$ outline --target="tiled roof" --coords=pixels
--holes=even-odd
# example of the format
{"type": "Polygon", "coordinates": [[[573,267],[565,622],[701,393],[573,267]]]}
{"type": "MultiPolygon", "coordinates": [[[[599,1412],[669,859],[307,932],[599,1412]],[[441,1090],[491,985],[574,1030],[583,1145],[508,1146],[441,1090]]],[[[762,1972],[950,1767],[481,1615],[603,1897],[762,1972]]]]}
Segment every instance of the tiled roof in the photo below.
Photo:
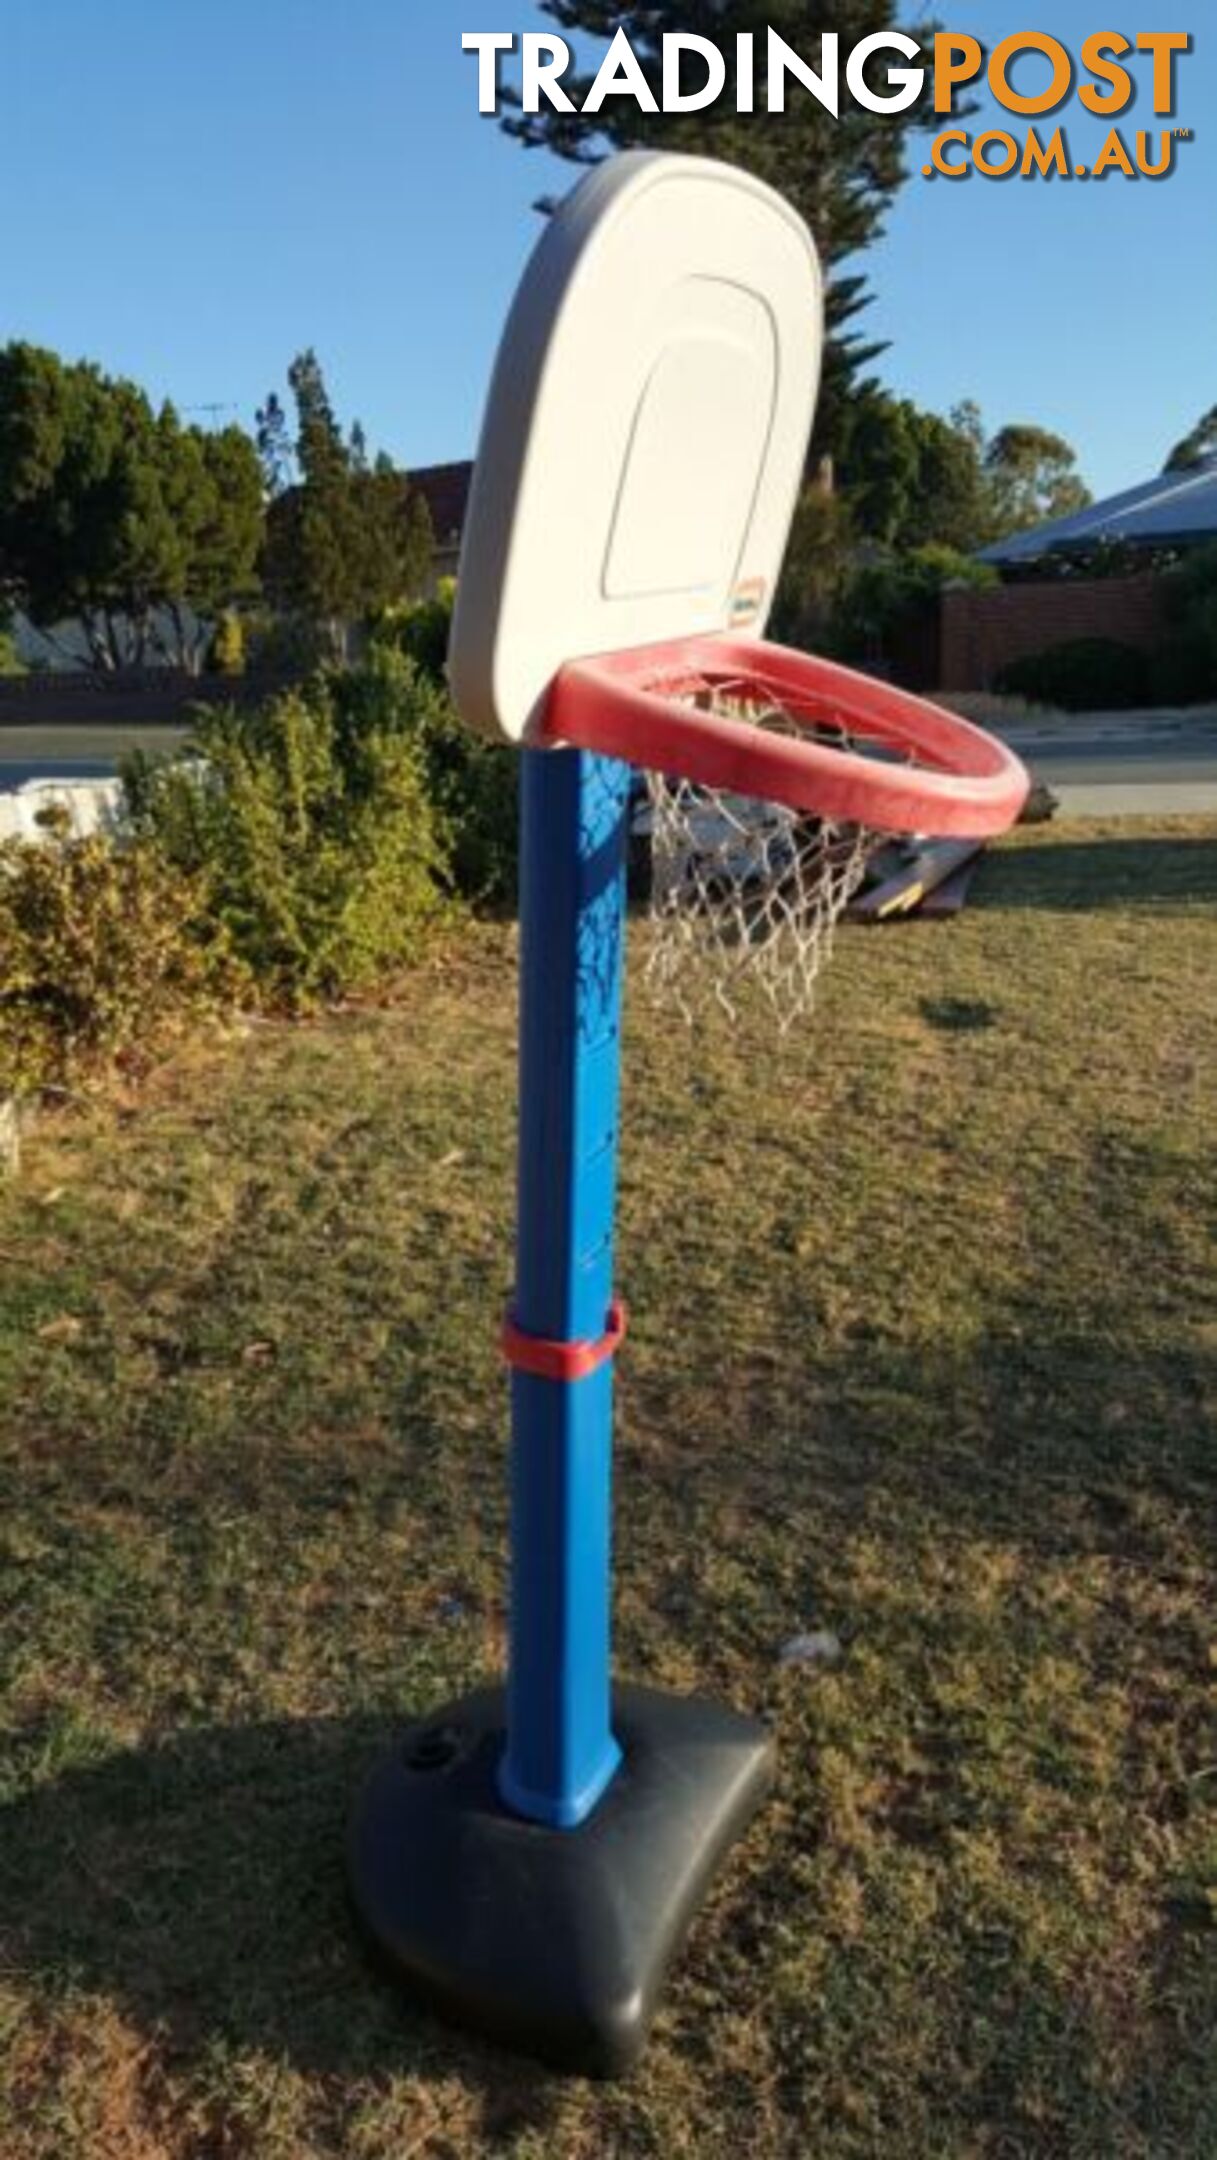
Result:
{"type": "Polygon", "coordinates": [[[427,502],[436,543],[444,546],[458,541],[463,530],[473,469],[472,459],[411,470],[408,476],[410,486],[418,490],[427,502]]]}
{"type": "Polygon", "coordinates": [[[1200,466],[1167,473],[1070,516],[1003,540],[983,551],[981,559],[1000,566],[1030,563],[1047,554],[1119,542],[1149,548],[1169,548],[1217,539],[1217,461],[1209,460],[1200,466]]]}

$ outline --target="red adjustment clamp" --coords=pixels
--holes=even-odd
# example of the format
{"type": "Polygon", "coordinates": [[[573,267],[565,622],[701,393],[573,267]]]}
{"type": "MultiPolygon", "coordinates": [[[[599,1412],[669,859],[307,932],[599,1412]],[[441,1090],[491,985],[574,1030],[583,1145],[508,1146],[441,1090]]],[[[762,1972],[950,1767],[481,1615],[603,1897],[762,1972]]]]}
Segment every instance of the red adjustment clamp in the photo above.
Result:
{"type": "Polygon", "coordinates": [[[533,1376],[563,1382],[577,1381],[588,1376],[614,1355],[625,1338],[627,1323],[626,1307],[622,1301],[616,1300],[610,1305],[605,1333],[597,1340],[551,1340],[528,1334],[519,1328],[509,1312],[504,1322],[501,1339],[502,1354],[513,1368],[533,1376]]]}

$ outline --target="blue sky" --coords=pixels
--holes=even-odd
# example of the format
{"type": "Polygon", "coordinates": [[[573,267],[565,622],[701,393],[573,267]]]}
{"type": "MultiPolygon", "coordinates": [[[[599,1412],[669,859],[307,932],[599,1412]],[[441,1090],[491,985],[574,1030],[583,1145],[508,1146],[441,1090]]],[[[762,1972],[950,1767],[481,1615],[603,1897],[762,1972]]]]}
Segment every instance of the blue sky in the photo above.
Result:
{"type": "MultiPolygon", "coordinates": [[[[461,30],[543,28],[537,8],[482,0],[294,0],[289,8],[239,0],[4,0],[5,123],[0,142],[0,198],[6,206],[0,339],[21,335],[129,374],[186,410],[218,404],[245,422],[301,345],[316,345],[342,415],[362,418],[372,444],[413,465],[471,453],[500,321],[538,226],[530,206],[541,191],[569,184],[569,170],[523,150],[476,110],[475,61],[460,52],[461,30]]],[[[1181,63],[1178,122],[1196,130],[1166,183],[925,182],[917,168],[866,266],[879,297],[869,324],[892,343],[880,369],[893,388],[938,411],[973,395],[991,424],[1033,418],[1068,435],[1099,493],[1145,478],[1217,396],[1217,41],[1195,0],[1176,13],[1146,8],[1123,27],[1193,30],[1197,50],[1181,63]]],[[[939,17],[986,40],[1045,24],[1075,52],[1109,17],[1083,0],[1059,0],[1046,17],[1004,0],[940,0],[939,17]]],[[[1105,129],[1072,105],[1065,114],[1074,153],[1083,161],[1105,129]]],[[[1147,90],[1122,125],[1156,127],[1147,90]]]]}

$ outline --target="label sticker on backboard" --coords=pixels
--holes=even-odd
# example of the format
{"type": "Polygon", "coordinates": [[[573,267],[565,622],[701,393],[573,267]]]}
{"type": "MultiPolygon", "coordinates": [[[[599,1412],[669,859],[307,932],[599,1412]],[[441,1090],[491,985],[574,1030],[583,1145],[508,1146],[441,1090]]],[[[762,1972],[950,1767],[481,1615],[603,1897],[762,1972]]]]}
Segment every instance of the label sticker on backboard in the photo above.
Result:
{"type": "Polygon", "coordinates": [[[767,593],[767,584],[763,578],[752,578],[739,582],[732,592],[730,607],[730,628],[739,630],[746,627],[763,616],[767,593]]]}

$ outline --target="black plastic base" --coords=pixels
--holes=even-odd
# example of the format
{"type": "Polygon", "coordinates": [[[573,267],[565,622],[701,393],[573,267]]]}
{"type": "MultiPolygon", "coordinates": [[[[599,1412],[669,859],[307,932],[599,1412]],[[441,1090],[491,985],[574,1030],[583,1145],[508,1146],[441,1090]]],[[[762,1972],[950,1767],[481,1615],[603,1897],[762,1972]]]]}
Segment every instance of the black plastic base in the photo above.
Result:
{"type": "Polygon", "coordinates": [[[389,1969],[429,2006],[472,2028],[566,2069],[604,2077],[627,2072],[640,2054],[663,1979],[719,1860],[761,1802],[773,1774],[773,1745],[763,1726],[715,1704],[623,1684],[614,1691],[614,1730],[624,1754],[621,1767],[591,1817],[576,1830],[550,1830],[511,1815],[499,1798],[494,1780],[503,1745],[505,1713],[502,1689],[485,1689],[448,1706],[409,1731],[398,1749],[378,1765],[354,1807],[348,1833],[348,1874],[356,1911],[389,1969]]]}

